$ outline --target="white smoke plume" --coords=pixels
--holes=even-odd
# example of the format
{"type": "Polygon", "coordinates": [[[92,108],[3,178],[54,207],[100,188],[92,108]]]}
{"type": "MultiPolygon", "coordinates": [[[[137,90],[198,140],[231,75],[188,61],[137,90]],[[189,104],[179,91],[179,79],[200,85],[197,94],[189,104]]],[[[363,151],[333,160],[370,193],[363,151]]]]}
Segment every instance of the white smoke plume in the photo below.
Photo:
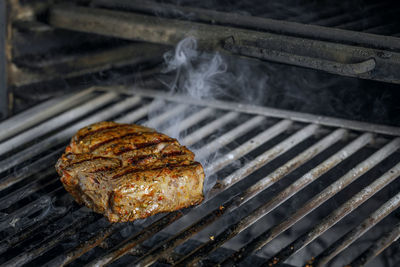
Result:
{"type": "MultiPolygon", "coordinates": [[[[173,79],[160,81],[166,85],[171,95],[176,94],[186,95],[195,99],[225,99],[234,100],[239,102],[256,103],[260,100],[268,76],[257,73],[257,78],[252,74],[247,64],[242,64],[240,69],[229,66],[229,60],[218,53],[209,54],[198,50],[196,38],[188,37],[179,42],[174,51],[165,52],[164,58],[165,66],[162,72],[168,77],[173,79]],[[253,90],[247,90],[250,85],[253,90]]],[[[161,124],[159,122],[155,123],[153,119],[177,106],[176,104],[164,102],[163,100],[155,100],[152,105],[157,105],[162,107],[150,112],[146,125],[165,133],[182,141],[188,132],[179,130],[179,125],[186,117],[189,112],[196,113],[200,107],[191,107],[185,112],[179,114],[161,124]]],[[[217,158],[227,152],[225,147],[220,150],[201,159],[197,159],[206,167],[217,158]]],[[[207,178],[205,182],[205,193],[215,184],[216,178],[206,174],[207,178]]],[[[195,152],[207,143],[202,140],[189,148],[195,152]]]]}

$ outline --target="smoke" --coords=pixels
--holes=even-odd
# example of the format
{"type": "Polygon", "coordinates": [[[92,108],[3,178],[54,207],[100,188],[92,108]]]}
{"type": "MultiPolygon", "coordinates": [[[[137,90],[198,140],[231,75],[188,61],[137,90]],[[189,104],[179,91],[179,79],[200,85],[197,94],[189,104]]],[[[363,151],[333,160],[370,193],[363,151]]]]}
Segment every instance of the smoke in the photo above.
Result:
{"type": "Polygon", "coordinates": [[[174,52],[167,52],[164,56],[166,66],[162,73],[168,73],[176,71],[176,75],[174,81],[168,85],[172,93],[183,93],[197,99],[212,98],[222,95],[224,91],[221,86],[223,76],[227,74],[227,66],[218,52],[213,55],[200,54],[197,48],[197,43],[195,39],[191,37],[189,37],[182,40],[177,46],[174,52]]]}
{"type": "Polygon", "coordinates": [[[168,74],[175,74],[172,81],[160,80],[169,90],[170,94],[179,93],[187,95],[197,99],[226,99],[233,100],[244,103],[260,104],[265,94],[265,90],[267,86],[268,76],[263,70],[257,70],[258,62],[253,62],[225,57],[217,52],[212,54],[198,51],[196,38],[191,37],[187,37],[177,44],[175,51],[170,51],[164,54],[164,58],[165,66],[161,73],[168,74]]]}
{"type": "MultiPolygon", "coordinates": [[[[232,64],[229,58],[224,57],[219,53],[209,53],[198,51],[196,38],[188,37],[178,43],[175,49],[164,54],[164,66],[162,70],[163,76],[159,77],[160,82],[166,86],[168,93],[172,95],[176,94],[185,95],[193,99],[209,100],[220,99],[228,100],[245,103],[260,104],[264,94],[268,76],[257,72],[253,72],[254,68],[251,67],[249,63],[245,63],[232,64]],[[252,90],[248,90],[250,86],[252,90]]],[[[156,119],[177,107],[176,103],[171,103],[161,100],[154,100],[152,104],[154,108],[148,115],[148,119],[144,124],[159,131],[163,132],[177,139],[184,145],[189,132],[182,126],[182,122],[189,116],[198,112],[200,107],[191,106],[163,121],[156,119]]],[[[205,168],[217,158],[228,152],[226,148],[222,148],[212,153],[207,153],[200,158],[195,158],[202,163],[205,168]]],[[[203,146],[207,144],[209,138],[205,138],[188,146],[195,153],[200,150],[203,146]]],[[[204,184],[205,192],[212,188],[216,181],[216,177],[206,173],[206,180],[204,184]]],[[[224,127],[221,127],[210,137],[217,136],[224,131],[224,127]]],[[[222,113],[212,115],[212,119],[218,119],[222,113]]],[[[232,166],[239,167],[240,162],[234,162],[232,166]]]]}

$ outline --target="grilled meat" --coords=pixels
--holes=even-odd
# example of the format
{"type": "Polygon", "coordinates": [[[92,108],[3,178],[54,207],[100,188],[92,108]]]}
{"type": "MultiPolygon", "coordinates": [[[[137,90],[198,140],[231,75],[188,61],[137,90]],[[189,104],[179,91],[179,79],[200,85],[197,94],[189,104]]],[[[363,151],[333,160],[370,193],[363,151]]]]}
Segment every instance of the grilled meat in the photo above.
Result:
{"type": "Polygon", "coordinates": [[[203,188],[204,172],[200,163],[194,161],[194,154],[185,147],[180,145],[177,140],[149,128],[137,125],[121,124],[110,122],[100,122],[81,129],[72,139],[65,152],[57,162],[56,167],[65,188],[75,199],[79,203],[84,204],[98,213],[102,213],[112,222],[124,222],[147,217],[160,212],[168,212],[200,203],[203,199],[203,188]]]}

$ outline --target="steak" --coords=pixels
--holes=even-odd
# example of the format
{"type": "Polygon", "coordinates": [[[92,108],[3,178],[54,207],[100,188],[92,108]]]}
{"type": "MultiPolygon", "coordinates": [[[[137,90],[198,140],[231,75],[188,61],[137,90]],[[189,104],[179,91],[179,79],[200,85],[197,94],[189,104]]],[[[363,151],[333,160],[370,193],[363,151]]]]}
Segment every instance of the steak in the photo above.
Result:
{"type": "Polygon", "coordinates": [[[64,153],[57,162],[56,167],[64,187],[74,198],[78,203],[83,204],[97,212],[105,215],[110,222],[125,222],[148,217],[160,212],[169,212],[200,203],[203,199],[203,190],[204,172],[201,163],[194,161],[194,154],[175,139],[144,126],[125,124],[120,124],[113,122],[100,122],[81,129],[72,138],[64,153]]]}

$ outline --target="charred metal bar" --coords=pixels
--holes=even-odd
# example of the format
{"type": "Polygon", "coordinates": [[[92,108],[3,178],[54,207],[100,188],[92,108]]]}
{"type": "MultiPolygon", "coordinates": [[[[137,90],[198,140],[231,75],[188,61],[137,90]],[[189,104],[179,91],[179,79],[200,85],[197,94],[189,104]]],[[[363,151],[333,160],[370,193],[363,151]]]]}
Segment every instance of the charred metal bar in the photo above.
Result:
{"type": "MultiPolygon", "coordinates": [[[[66,29],[100,34],[120,38],[172,45],[176,44],[182,39],[189,36],[196,38],[201,49],[212,50],[222,50],[222,41],[230,38],[234,39],[236,44],[261,43],[263,48],[269,50],[274,50],[289,54],[294,58],[301,56],[308,57],[320,62],[324,61],[337,62],[334,64],[352,64],[367,61],[372,58],[377,66],[371,71],[360,73],[352,70],[352,66],[342,69],[347,71],[346,76],[377,80],[395,83],[400,83],[398,75],[400,71],[400,54],[396,52],[353,46],[330,42],[300,38],[250,30],[216,25],[210,25],[201,23],[170,19],[132,13],[103,9],[61,5],[50,8],[50,23],[54,26],[66,29]]],[[[270,57],[269,60],[284,63],[289,63],[285,57],[270,57]]],[[[314,67],[318,68],[322,64],[309,64],[305,67],[314,67]]],[[[300,60],[294,61],[301,65],[300,60]]]]}
{"type": "Polygon", "coordinates": [[[180,125],[173,125],[166,130],[166,132],[175,132],[179,134],[179,133],[185,129],[187,129],[215,113],[215,110],[211,108],[204,108],[200,111],[196,112],[183,120],[178,124],[180,125]]]}
{"type": "MultiPolygon", "coordinates": [[[[231,225],[212,240],[209,241],[203,244],[177,263],[180,266],[187,266],[195,263],[216,249],[224,243],[243,231],[280,205],[307,185],[307,183],[295,188],[299,190],[293,190],[293,185],[290,186],[271,199],[271,200],[257,208],[248,215],[237,222],[231,225]]],[[[347,153],[346,157],[356,152],[359,148],[363,146],[366,138],[360,138],[355,141],[327,160],[306,174],[296,182],[298,184],[305,177],[310,176],[310,174],[314,174],[314,180],[330,169],[319,169],[332,159],[336,159],[336,161],[332,167],[339,163],[342,158],[337,159],[337,155],[344,155],[347,153]]],[[[270,176],[268,176],[261,180],[256,184],[249,188],[246,192],[246,197],[252,197],[259,192],[270,186],[271,184],[270,176]]],[[[328,144],[333,141],[337,141],[337,138],[342,136],[345,132],[339,130],[327,138],[325,139],[323,143],[330,141],[328,144]]],[[[244,203],[248,201],[244,199],[244,203]]]]}
{"type": "Polygon", "coordinates": [[[342,139],[347,135],[347,131],[343,129],[337,129],[337,130],[328,135],[283,165],[247,189],[245,195],[241,201],[242,205],[245,203],[253,197],[259,192],[266,189],[303,164],[342,139]]]}
{"type": "MultiPolygon", "coordinates": [[[[191,7],[180,6],[149,1],[129,0],[119,0],[110,2],[106,0],[96,0],[91,3],[100,7],[141,12],[160,16],[177,17],[182,18],[182,14],[190,14],[190,20],[215,24],[223,24],[249,28],[299,36],[310,38],[329,40],[340,42],[356,43],[378,48],[400,49],[399,40],[375,35],[349,31],[321,26],[297,23],[293,22],[252,16],[248,16],[236,13],[230,13],[191,7]]],[[[370,9],[383,4],[379,4],[368,7],[370,9]]],[[[363,8],[364,13],[366,8],[363,8]]]]}
{"type": "Polygon", "coordinates": [[[219,128],[220,128],[225,125],[234,120],[239,116],[239,113],[235,112],[230,112],[204,126],[200,129],[193,133],[185,137],[181,142],[185,145],[190,146],[207,136],[214,132],[219,128]]]}
{"type": "Polygon", "coordinates": [[[12,173],[3,178],[0,182],[0,191],[1,191],[25,179],[31,175],[34,174],[31,169],[34,169],[39,172],[48,167],[49,162],[54,162],[59,156],[62,152],[62,149],[58,149],[48,154],[29,165],[25,166],[14,173],[12,173]]]}
{"type": "MultiPolygon", "coordinates": [[[[400,207],[400,193],[388,201],[373,213],[358,226],[353,229],[338,240],[326,249],[318,256],[308,262],[313,266],[323,266],[329,262],[333,258],[337,255],[379,222],[393,211],[400,207]]],[[[400,176],[400,163],[394,167],[369,186],[363,189],[364,193],[369,193],[365,190],[378,190],[400,176]],[[381,187],[377,189],[373,186],[381,187]]],[[[357,196],[361,194],[361,192],[356,195],[357,196]]]]}
{"type": "Polygon", "coordinates": [[[62,191],[62,187],[58,187],[60,188],[55,189],[47,194],[46,195],[45,197],[41,197],[35,200],[15,211],[10,214],[9,215],[6,220],[3,220],[0,224],[0,231],[2,231],[14,223],[12,221],[21,218],[26,217],[40,210],[45,207],[47,207],[52,204],[51,203],[51,197],[52,197],[58,194],[64,193],[66,191],[62,191]]]}
{"type": "MultiPolygon", "coordinates": [[[[400,147],[400,138],[396,138],[391,142],[352,169],[345,175],[335,182],[326,188],[321,192],[310,200],[294,214],[288,219],[278,226],[280,232],[290,226],[295,222],[302,218],[310,212],[321,205],[337,193],[364,174],[393,153],[400,147]]],[[[333,219],[329,221],[329,216],[326,222],[325,219],[321,224],[317,226],[310,231],[302,235],[284,248],[274,256],[268,260],[268,264],[272,264],[275,265],[281,262],[283,262],[292,255],[307,245],[324,232],[345,215],[346,209],[348,205],[345,205],[334,212],[332,216],[338,216],[338,218],[333,217],[333,219]]],[[[349,200],[354,202],[354,199],[349,200]]]]}
{"type": "Polygon", "coordinates": [[[222,188],[227,188],[235,184],[244,178],[268,163],[279,156],[291,149],[298,144],[305,140],[311,136],[315,133],[319,126],[311,124],[291,136],[267,151],[262,154],[258,156],[253,160],[224,179],[220,183],[222,188]]]}
{"type": "Polygon", "coordinates": [[[9,266],[20,266],[42,255],[49,250],[58,244],[63,239],[74,234],[81,229],[87,226],[95,221],[99,219],[100,215],[91,213],[86,216],[82,218],[75,219],[66,229],[59,229],[56,233],[52,235],[48,238],[42,241],[37,247],[20,254],[14,258],[3,264],[9,266]]]}
{"type": "Polygon", "coordinates": [[[346,76],[358,76],[356,75],[367,73],[375,69],[376,64],[373,58],[368,59],[355,63],[342,63],[335,61],[328,60],[299,55],[294,55],[294,54],[257,46],[241,45],[235,44],[235,40],[232,38],[228,38],[224,43],[224,48],[232,53],[244,56],[252,57],[265,60],[276,61],[297,66],[322,70],[331,73],[346,76]]]}
{"type": "Polygon", "coordinates": [[[21,86],[41,82],[53,80],[59,78],[65,79],[106,70],[117,67],[122,67],[128,65],[132,65],[157,60],[159,61],[163,53],[167,51],[166,46],[151,44],[146,44],[138,43],[125,46],[108,49],[104,51],[98,51],[85,54],[79,54],[65,58],[61,58],[57,57],[51,61],[39,62],[28,62],[17,59],[13,59],[15,64],[13,70],[10,83],[14,86],[21,86]]]}
{"type": "Polygon", "coordinates": [[[56,266],[64,266],[86,253],[90,250],[97,246],[101,243],[112,234],[120,230],[124,227],[123,224],[111,224],[106,227],[95,233],[93,237],[87,241],[83,242],[72,250],[68,252],[61,254],[44,265],[49,267],[56,266]]]}
{"type": "Polygon", "coordinates": [[[228,144],[237,138],[241,136],[250,131],[261,124],[266,118],[263,116],[256,116],[223,135],[213,141],[202,147],[196,152],[196,155],[200,158],[204,157],[204,156],[209,154],[228,144]]]}
{"type": "Polygon", "coordinates": [[[95,260],[88,264],[88,266],[103,266],[108,264],[116,260],[124,255],[129,252],[144,241],[163,229],[180,218],[184,215],[181,211],[176,211],[167,215],[156,221],[149,226],[127,239],[119,245],[111,250],[111,251],[102,257],[95,260]]]}
{"type": "Polygon", "coordinates": [[[40,221],[40,223],[33,223],[26,227],[19,229],[19,232],[11,236],[4,239],[0,242],[0,253],[4,253],[9,249],[17,246],[30,237],[34,234],[43,231],[48,225],[53,223],[59,220],[63,217],[69,212],[73,212],[79,208],[72,201],[71,202],[62,213],[53,213],[49,214],[46,218],[40,221]]]}
{"type": "Polygon", "coordinates": [[[139,108],[117,119],[116,118],[116,122],[121,123],[132,123],[145,116],[151,111],[155,110],[161,107],[162,107],[163,103],[161,102],[151,102],[153,103],[146,104],[139,108]]]}
{"type": "Polygon", "coordinates": [[[247,141],[227,154],[221,157],[206,168],[205,171],[207,174],[211,173],[215,173],[225,167],[231,163],[247,154],[252,151],[256,148],[277,136],[285,131],[292,125],[292,121],[287,120],[283,120],[269,128],[251,139],[247,141]]]}
{"type": "MultiPolygon", "coordinates": [[[[265,209],[268,213],[304,188],[311,183],[349,157],[367,144],[372,141],[372,135],[367,132],[340,150],[320,164],[305,174],[296,181],[276,195],[269,201],[257,209],[265,209]]],[[[261,235],[255,240],[244,247],[232,256],[224,261],[222,265],[226,266],[242,260],[259,247],[256,244],[260,245],[261,242],[270,242],[274,237],[270,236],[268,231],[261,235]],[[257,239],[263,239],[260,241],[257,239]]],[[[239,222],[237,228],[244,222],[239,222]]]]}
{"type": "Polygon", "coordinates": [[[8,194],[0,198],[0,210],[7,208],[11,205],[23,198],[31,194],[36,192],[41,189],[53,183],[59,181],[56,179],[49,179],[49,175],[56,173],[53,167],[49,168],[51,169],[44,170],[46,171],[40,173],[40,178],[27,183],[26,185],[22,186],[10,194],[8,194]]]}
{"type": "MultiPolygon", "coordinates": [[[[79,117],[91,112],[96,109],[108,103],[117,98],[118,94],[111,92],[110,93],[104,94],[94,99],[67,111],[44,122],[10,139],[5,142],[0,144],[0,155],[4,154],[13,149],[21,145],[29,142],[45,133],[58,128],[74,120],[79,117]]],[[[132,97],[131,100],[133,105],[140,101],[140,97],[132,97]]]]}
{"type": "Polygon", "coordinates": [[[38,105],[28,110],[16,115],[11,119],[6,120],[0,123],[0,126],[2,130],[0,133],[0,142],[19,133],[66,110],[76,105],[80,104],[91,96],[95,88],[89,88],[81,92],[64,97],[60,98],[55,98],[38,105]]]}
{"type": "Polygon", "coordinates": [[[156,262],[160,258],[165,256],[176,247],[184,242],[190,238],[190,237],[199,232],[212,223],[219,219],[227,210],[225,207],[226,206],[230,207],[234,203],[234,199],[231,200],[224,203],[221,207],[216,209],[209,213],[193,224],[180,232],[174,236],[163,242],[159,245],[152,249],[142,257],[132,264],[131,266],[148,266],[156,262]]]}
{"type": "MultiPolygon", "coordinates": [[[[400,136],[400,127],[394,127],[383,125],[366,123],[362,122],[341,119],[291,111],[259,106],[235,103],[216,100],[200,100],[181,95],[177,95],[171,96],[167,94],[160,93],[160,91],[136,88],[130,92],[136,95],[159,98],[166,99],[171,101],[202,106],[206,106],[219,109],[234,111],[251,114],[263,115],[269,117],[287,119],[297,121],[299,122],[312,123],[328,126],[350,129],[365,132],[377,133],[395,136],[400,136]]],[[[129,93],[126,89],[122,88],[120,89],[129,93]]]]}
{"type": "Polygon", "coordinates": [[[156,128],[163,123],[168,120],[175,116],[182,113],[183,112],[188,108],[188,106],[183,104],[180,104],[176,106],[167,111],[162,114],[160,114],[156,117],[153,118],[146,122],[146,126],[147,125],[151,127],[156,128]]]}
{"type": "MultiPolygon", "coordinates": [[[[400,223],[396,225],[392,231],[388,233],[383,236],[372,245],[365,251],[349,264],[347,265],[350,266],[357,267],[366,265],[367,263],[378,255],[388,247],[394,242],[400,238],[400,223]]],[[[399,195],[396,195],[396,199],[400,197],[399,195]]]]}

